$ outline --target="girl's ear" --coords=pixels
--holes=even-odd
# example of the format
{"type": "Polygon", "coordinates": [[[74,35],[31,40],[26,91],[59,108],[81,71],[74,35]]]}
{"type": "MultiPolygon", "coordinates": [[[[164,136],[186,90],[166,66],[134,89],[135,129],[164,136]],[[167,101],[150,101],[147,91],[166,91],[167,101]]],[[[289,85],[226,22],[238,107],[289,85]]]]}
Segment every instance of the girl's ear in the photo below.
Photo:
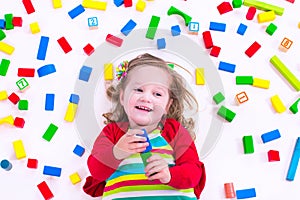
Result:
{"type": "Polygon", "coordinates": [[[119,100],[121,105],[124,106],[124,92],[121,88],[120,93],[119,100]]]}
{"type": "Polygon", "coordinates": [[[166,107],[166,113],[168,113],[168,111],[173,102],[173,99],[171,97],[166,107]]]}

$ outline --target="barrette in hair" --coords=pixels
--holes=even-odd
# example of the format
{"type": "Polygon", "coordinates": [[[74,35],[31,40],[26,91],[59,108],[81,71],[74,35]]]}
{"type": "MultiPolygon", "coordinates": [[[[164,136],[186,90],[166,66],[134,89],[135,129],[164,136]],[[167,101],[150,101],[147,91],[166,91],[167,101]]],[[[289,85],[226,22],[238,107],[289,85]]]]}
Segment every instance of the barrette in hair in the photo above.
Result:
{"type": "Polygon", "coordinates": [[[127,60],[122,62],[117,66],[116,71],[116,75],[118,79],[119,80],[127,75],[128,62],[127,60]]]}

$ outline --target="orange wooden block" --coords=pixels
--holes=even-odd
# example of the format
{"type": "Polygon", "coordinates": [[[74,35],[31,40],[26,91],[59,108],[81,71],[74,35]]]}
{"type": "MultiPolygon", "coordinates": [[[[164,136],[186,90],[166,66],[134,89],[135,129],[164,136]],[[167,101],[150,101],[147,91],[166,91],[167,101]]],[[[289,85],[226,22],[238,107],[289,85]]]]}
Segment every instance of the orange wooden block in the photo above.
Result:
{"type": "Polygon", "coordinates": [[[249,99],[246,93],[244,91],[236,95],[236,100],[237,100],[239,104],[243,103],[249,100],[249,99]]]}
{"type": "Polygon", "coordinates": [[[289,39],[285,37],[282,41],[280,45],[279,49],[285,52],[289,49],[290,49],[290,48],[293,43],[294,42],[289,39]]]}

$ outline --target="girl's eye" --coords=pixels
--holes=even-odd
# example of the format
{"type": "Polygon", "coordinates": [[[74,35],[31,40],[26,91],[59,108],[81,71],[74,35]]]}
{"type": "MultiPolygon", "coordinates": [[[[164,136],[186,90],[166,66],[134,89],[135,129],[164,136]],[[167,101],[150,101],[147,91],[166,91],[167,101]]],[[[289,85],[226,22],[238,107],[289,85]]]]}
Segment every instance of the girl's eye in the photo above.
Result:
{"type": "Polygon", "coordinates": [[[143,92],[143,90],[138,88],[136,89],[134,89],[134,91],[139,92],[143,92]]]}
{"type": "Polygon", "coordinates": [[[155,96],[163,96],[159,93],[154,93],[155,96]]]}

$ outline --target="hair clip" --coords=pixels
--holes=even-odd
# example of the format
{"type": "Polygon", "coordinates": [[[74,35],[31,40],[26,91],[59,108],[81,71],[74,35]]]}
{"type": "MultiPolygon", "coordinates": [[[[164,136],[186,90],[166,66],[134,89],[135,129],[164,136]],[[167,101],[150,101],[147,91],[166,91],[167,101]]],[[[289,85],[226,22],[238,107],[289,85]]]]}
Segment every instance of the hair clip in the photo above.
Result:
{"type": "Polygon", "coordinates": [[[121,62],[116,69],[116,75],[118,79],[119,80],[127,75],[128,60],[127,62],[127,60],[122,62],[121,62]]]}

